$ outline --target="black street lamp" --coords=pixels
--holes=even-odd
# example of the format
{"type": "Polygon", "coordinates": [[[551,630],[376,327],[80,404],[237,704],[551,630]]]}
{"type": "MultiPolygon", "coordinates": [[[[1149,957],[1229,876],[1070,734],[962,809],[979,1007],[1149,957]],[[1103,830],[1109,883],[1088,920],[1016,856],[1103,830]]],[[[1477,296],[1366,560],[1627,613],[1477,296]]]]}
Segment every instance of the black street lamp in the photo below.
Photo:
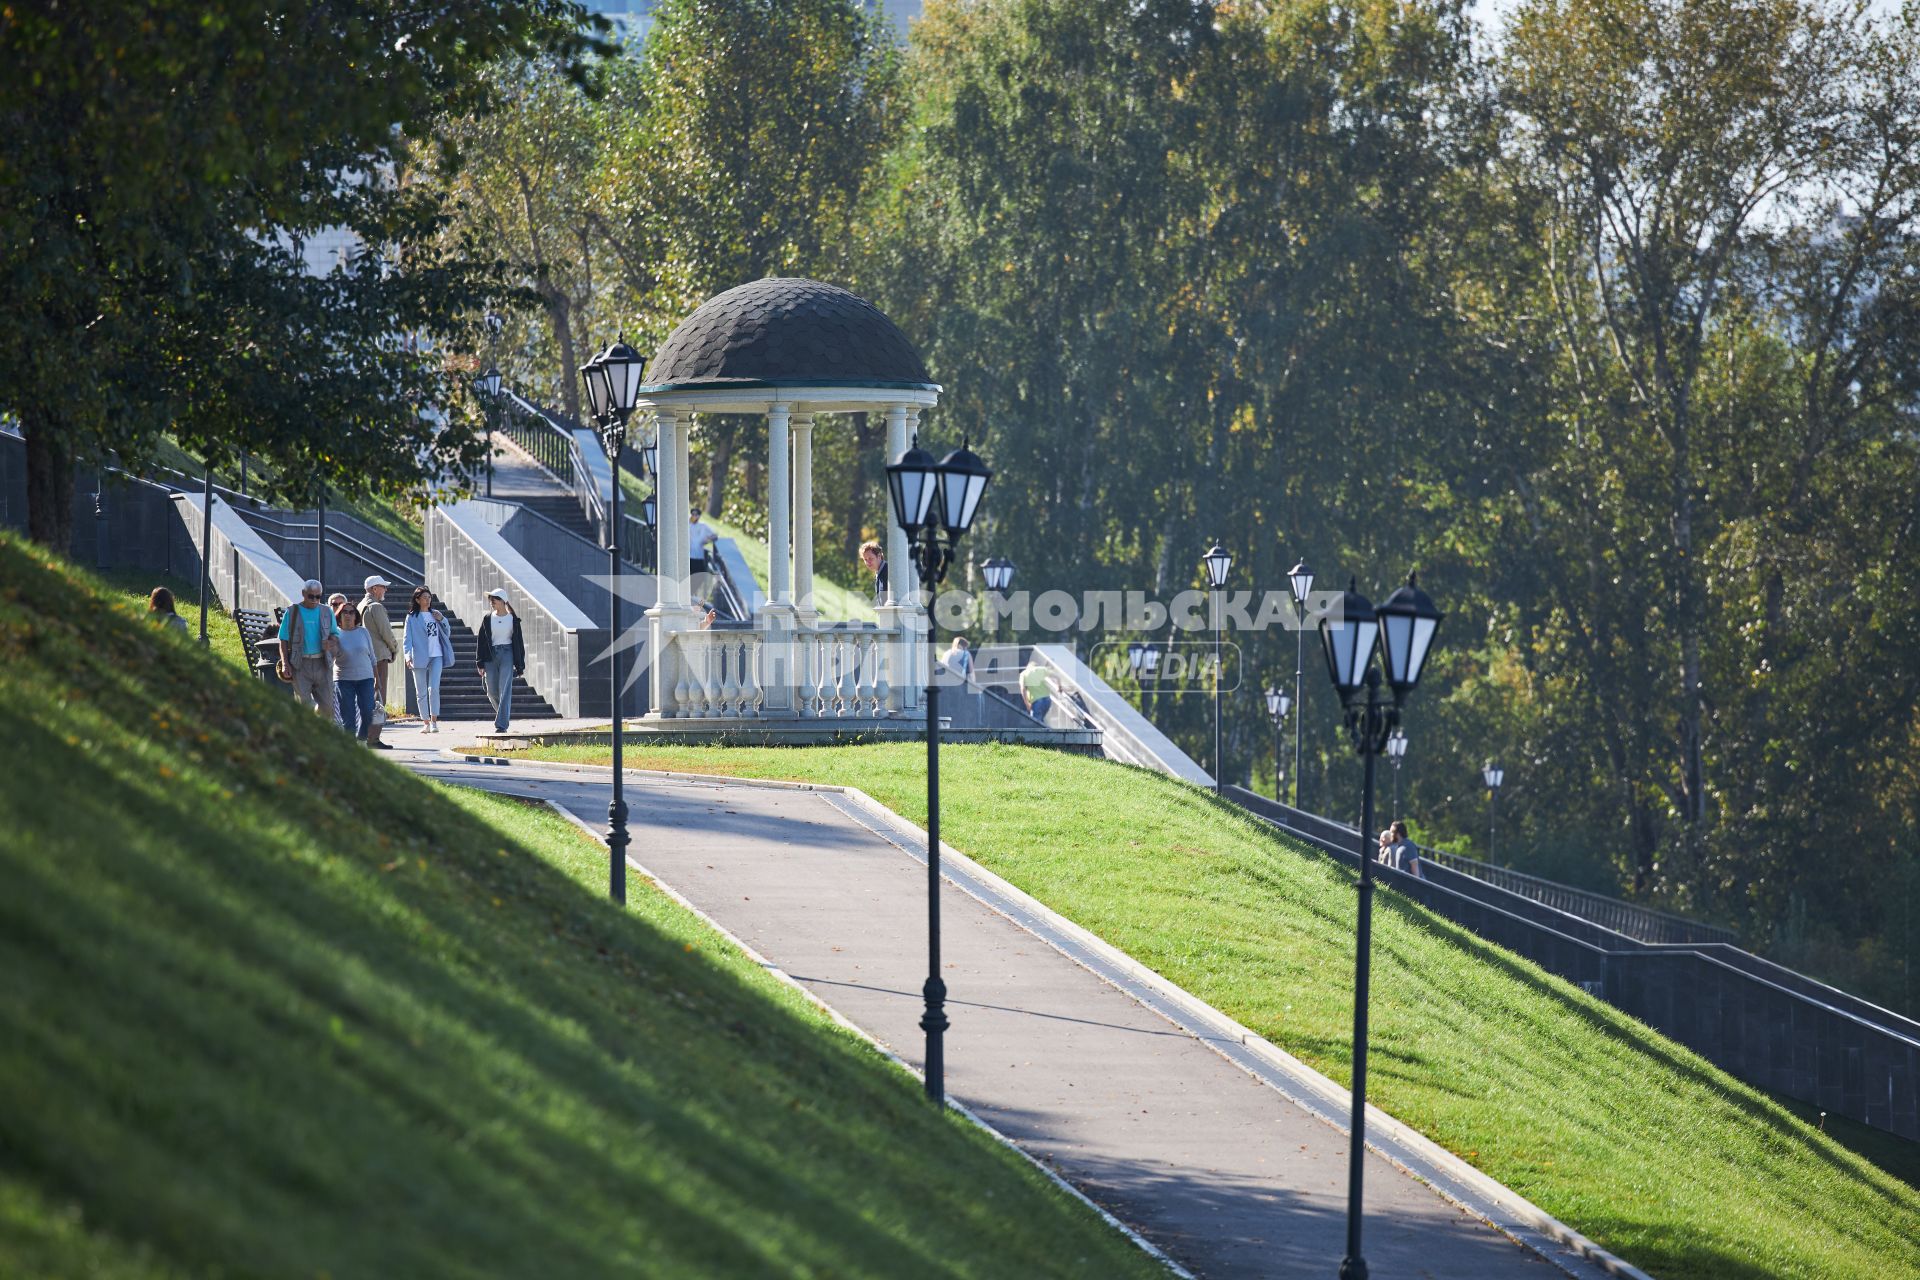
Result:
{"type": "Polygon", "coordinates": [[[1276,800],[1285,803],[1284,772],[1281,760],[1281,735],[1284,723],[1292,704],[1292,699],[1284,690],[1273,686],[1268,686],[1264,693],[1266,707],[1274,729],[1274,755],[1276,774],[1276,800]]]}
{"type": "Polygon", "coordinates": [[[591,409],[610,468],[612,480],[607,552],[609,556],[611,737],[612,741],[612,797],[609,807],[609,895],[614,903],[624,905],[628,814],[623,794],[622,748],[623,744],[620,597],[621,564],[618,533],[620,526],[620,468],[626,433],[644,371],[644,359],[622,340],[613,344],[582,367],[591,409]]]}
{"type": "Polygon", "coordinates": [[[1483,768],[1483,781],[1489,792],[1489,835],[1488,862],[1495,862],[1497,818],[1497,798],[1504,779],[1504,769],[1490,760],[1483,768]]]}
{"type": "Polygon", "coordinates": [[[1212,606],[1214,638],[1213,676],[1214,748],[1212,761],[1216,793],[1223,789],[1221,681],[1222,676],[1221,661],[1223,620],[1221,614],[1220,590],[1226,583],[1232,563],[1231,555],[1217,539],[1201,559],[1209,581],[1212,606]]]}
{"type": "Polygon", "coordinates": [[[1398,821],[1400,809],[1399,799],[1400,783],[1400,770],[1407,750],[1408,740],[1403,728],[1396,726],[1388,737],[1385,750],[1394,771],[1393,798],[1393,818],[1398,821]]]}
{"type": "Polygon", "coordinates": [[[1301,790],[1303,782],[1301,738],[1304,719],[1304,711],[1302,678],[1306,607],[1315,576],[1303,558],[1289,571],[1289,582],[1299,624],[1296,629],[1296,664],[1294,700],[1299,712],[1296,716],[1295,733],[1294,808],[1301,808],[1301,790]]]}
{"type": "Polygon", "coordinates": [[[925,1088],[930,1099],[945,1104],[943,1034],[950,1024],[944,1010],[947,989],[940,973],[940,859],[938,771],[939,717],[939,652],[937,610],[931,606],[931,592],[943,581],[958,544],[971,525],[993,472],[965,444],[938,462],[918,445],[918,438],[886,468],[895,519],[907,535],[910,556],[923,588],[929,593],[928,630],[930,650],[926,712],[927,758],[929,969],[923,992],[925,1008],[920,1025],[927,1036],[925,1088]]]}
{"type": "Polygon", "coordinates": [[[494,463],[494,436],[496,411],[503,381],[502,376],[496,367],[490,367],[477,377],[474,385],[484,400],[487,428],[487,457],[486,496],[490,499],[493,495],[494,463]]]}
{"type": "MultiPolygon", "coordinates": [[[[1002,557],[996,556],[990,558],[981,565],[983,577],[987,588],[999,598],[1002,613],[1016,570],[1014,563],[1002,557]]],[[[998,638],[998,625],[996,620],[994,639],[998,638]]]]}
{"type": "Polygon", "coordinates": [[[1359,836],[1359,898],[1356,927],[1356,966],[1347,1248],[1339,1273],[1343,1280],[1367,1280],[1368,1270],[1361,1248],[1368,1003],[1370,966],[1375,761],[1399,723],[1402,705],[1417,685],[1441,616],[1410,574],[1406,585],[1398,589],[1377,609],[1350,584],[1337,610],[1323,613],[1319,628],[1330,677],[1344,707],[1346,729],[1364,764],[1362,820],[1359,836]],[[1380,701],[1381,667],[1392,694],[1391,702],[1380,701]],[[1372,662],[1377,640],[1381,663],[1372,662]],[[1355,702],[1364,687],[1365,703],[1355,702]]]}

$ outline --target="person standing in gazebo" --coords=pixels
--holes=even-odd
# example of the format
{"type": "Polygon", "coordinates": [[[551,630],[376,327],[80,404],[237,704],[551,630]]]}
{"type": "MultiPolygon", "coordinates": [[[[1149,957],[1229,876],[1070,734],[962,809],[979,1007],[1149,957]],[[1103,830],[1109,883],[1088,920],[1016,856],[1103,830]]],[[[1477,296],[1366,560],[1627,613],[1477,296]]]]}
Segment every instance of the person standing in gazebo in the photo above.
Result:
{"type": "Polygon", "coordinates": [[[873,600],[876,605],[885,605],[888,599],[888,567],[879,541],[869,540],[860,545],[859,556],[862,563],[868,571],[875,574],[875,583],[873,593],[873,600]]]}

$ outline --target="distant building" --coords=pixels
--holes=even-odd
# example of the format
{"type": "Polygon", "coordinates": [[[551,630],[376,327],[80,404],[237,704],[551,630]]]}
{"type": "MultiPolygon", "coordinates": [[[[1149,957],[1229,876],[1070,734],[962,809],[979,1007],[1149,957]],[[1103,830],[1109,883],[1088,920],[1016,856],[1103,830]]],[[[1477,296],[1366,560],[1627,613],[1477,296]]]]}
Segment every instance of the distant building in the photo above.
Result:
{"type": "MultiPolygon", "coordinates": [[[[618,30],[619,38],[625,43],[636,44],[645,39],[657,0],[583,0],[588,11],[610,19],[618,30]]],[[[866,0],[869,7],[881,10],[890,18],[900,39],[904,42],[909,22],[919,17],[923,9],[923,0],[866,0]]]]}

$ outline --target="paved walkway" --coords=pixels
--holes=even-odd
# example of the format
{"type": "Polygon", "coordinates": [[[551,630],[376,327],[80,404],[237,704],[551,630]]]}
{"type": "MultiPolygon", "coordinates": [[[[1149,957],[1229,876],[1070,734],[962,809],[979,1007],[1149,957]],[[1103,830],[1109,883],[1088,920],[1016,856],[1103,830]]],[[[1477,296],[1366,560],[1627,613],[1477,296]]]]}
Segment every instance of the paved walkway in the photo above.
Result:
{"type": "MultiPolygon", "coordinates": [[[[1031,921],[1018,922],[949,885],[943,898],[944,972],[949,988],[948,1090],[977,1113],[1201,1277],[1333,1276],[1344,1248],[1347,1139],[1190,1033],[1050,945],[1031,921]]],[[[631,780],[634,863],[681,894],[902,1058],[919,1065],[924,1047],[918,1024],[925,956],[925,867],[839,794],[668,780],[631,780]]],[[[1457,1277],[1461,1280],[1558,1276],[1562,1270],[1452,1205],[1419,1181],[1370,1153],[1364,1251],[1375,1277],[1457,1277]]],[[[553,800],[595,825],[605,822],[606,781],[528,765],[464,765],[414,749],[400,761],[432,777],[553,800]]],[[[463,742],[452,729],[431,746],[463,742]]]]}

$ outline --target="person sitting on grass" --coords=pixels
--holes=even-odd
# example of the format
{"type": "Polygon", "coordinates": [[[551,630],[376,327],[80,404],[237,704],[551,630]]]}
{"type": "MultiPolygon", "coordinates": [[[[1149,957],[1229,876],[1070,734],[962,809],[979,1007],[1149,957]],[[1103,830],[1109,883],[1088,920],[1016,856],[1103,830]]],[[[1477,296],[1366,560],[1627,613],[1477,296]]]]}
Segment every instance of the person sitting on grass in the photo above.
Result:
{"type": "Polygon", "coordinates": [[[174,594],[165,586],[153,588],[149,596],[149,607],[148,620],[155,625],[176,629],[184,633],[189,630],[186,621],[177,613],[174,594]]]}

